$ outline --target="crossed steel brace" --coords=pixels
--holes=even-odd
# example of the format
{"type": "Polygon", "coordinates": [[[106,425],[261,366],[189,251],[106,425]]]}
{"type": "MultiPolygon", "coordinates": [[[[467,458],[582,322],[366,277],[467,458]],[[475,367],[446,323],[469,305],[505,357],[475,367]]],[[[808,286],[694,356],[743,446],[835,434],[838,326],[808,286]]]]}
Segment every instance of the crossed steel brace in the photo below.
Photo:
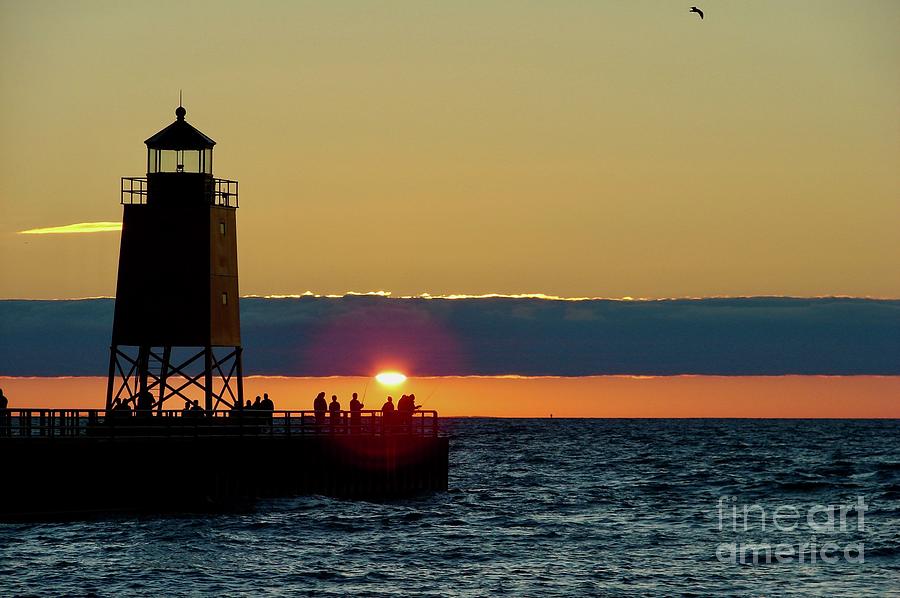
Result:
{"type": "Polygon", "coordinates": [[[243,402],[242,347],[229,347],[230,351],[223,357],[216,357],[213,346],[204,347],[178,365],[171,364],[172,346],[163,346],[160,354],[155,347],[144,346],[136,347],[138,356],[134,357],[117,345],[112,345],[110,351],[106,408],[110,409],[115,399],[134,399],[144,392],[149,392],[154,398],[153,407],[161,411],[165,402],[172,397],[179,397],[186,401],[192,400],[182,391],[193,385],[204,392],[206,411],[214,411],[224,404],[228,409],[243,402]],[[191,374],[188,368],[202,358],[203,369],[195,374],[191,374]],[[151,357],[160,363],[159,373],[152,371],[150,367],[151,357]],[[176,387],[170,379],[176,376],[184,381],[176,387]],[[214,381],[221,381],[221,388],[216,393],[214,381]]]}

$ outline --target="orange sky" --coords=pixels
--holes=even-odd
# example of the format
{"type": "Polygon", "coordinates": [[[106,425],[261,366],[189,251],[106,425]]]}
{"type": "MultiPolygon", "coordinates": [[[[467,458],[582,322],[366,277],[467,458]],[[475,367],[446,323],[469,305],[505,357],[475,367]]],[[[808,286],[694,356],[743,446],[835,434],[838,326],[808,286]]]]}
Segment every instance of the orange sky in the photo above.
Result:
{"type": "Polygon", "coordinates": [[[548,1],[394,2],[118,2],[109,0],[2,2],[0,9],[0,298],[65,298],[114,294],[118,233],[22,235],[17,231],[87,222],[120,222],[119,177],[143,175],[146,162],[143,140],[172,121],[179,90],[184,89],[188,120],[216,140],[215,175],[240,180],[239,245],[242,294],[388,290],[396,294],[503,293],[538,292],[561,296],[652,297],[773,294],[899,297],[900,217],[900,2],[827,0],[808,2],[719,0],[707,7],[704,22],[686,11],[690,3],[548,1]]]}
{"type": "MultiPolygon", "coordinates": [[[[900,377],[833,377],[811,376],[751,377],[685,376],[640,378],[621,376],[576,378],[504,378],[454,377],[409,379],[404,385],[389,389],[371,380],[366,393],[366,408],[379,408],[389,392],[397,399],[403,392],[415,392],[420,405],[446,416],[542,417],[607,417],[640,418],[695,417],[798,418],[900,418],[900,377]]],[[[102,408],[107,384],[103,378],[0,378],[0,386],[10,400],[10,407],[102,408]]],[[[246,396],[268,392],[278,408],[310,409],[316,392],[337,393],[346,409],[352,391],[363,395],[367,378],[292,378],[255,376],[245,379],[246,396]]],[[[171,408],[180,408],[182,403],[175,401],[171,408]]]]}

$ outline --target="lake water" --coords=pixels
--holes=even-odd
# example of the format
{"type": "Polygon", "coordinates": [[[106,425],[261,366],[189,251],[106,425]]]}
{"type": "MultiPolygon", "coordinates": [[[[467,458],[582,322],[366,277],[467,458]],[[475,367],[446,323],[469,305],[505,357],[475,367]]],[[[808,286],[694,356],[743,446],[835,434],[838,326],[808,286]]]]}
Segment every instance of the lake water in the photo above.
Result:
{"type": "Polygon", "coordinates": [[[0,524],[0,595],[145,596],[176,595],[430,596],[781,595],[897,595],[900,590],[900,422],[893,420],[679,420],[451,419],[444,422],[452,438],[450,492],[393,503],[345,501],[316,496],[263,501],[250,512],[197,516],[119,517],[78,522],[0,524]],[[760,543],[777,549],[769,563],[760,543]]]}

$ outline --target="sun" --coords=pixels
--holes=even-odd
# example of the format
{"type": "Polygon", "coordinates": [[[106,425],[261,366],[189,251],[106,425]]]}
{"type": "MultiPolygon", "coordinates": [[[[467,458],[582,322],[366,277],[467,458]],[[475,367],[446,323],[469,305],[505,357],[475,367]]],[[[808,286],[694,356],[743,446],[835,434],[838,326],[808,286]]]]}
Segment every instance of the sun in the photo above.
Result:
{"type": "Polygon", "coordinates": [[[381,384],[389,386],[395,386],[401,384],[407,380],[407,376],[399,372],[391,371],[378,373],[374,378],[381,384]]]}

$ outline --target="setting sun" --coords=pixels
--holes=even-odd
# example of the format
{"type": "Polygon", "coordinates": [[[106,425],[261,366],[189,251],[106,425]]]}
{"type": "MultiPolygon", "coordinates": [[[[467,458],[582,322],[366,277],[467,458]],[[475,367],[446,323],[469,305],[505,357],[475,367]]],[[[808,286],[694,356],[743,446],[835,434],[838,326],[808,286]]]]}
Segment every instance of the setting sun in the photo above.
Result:
{"type": "Polygon", "coordinates": [[[401,384],[406,381],[407,377],[403,374],[398,372],[381,372],[374,377],[379,383],[390,386],[395,386],[401,384]]]}

